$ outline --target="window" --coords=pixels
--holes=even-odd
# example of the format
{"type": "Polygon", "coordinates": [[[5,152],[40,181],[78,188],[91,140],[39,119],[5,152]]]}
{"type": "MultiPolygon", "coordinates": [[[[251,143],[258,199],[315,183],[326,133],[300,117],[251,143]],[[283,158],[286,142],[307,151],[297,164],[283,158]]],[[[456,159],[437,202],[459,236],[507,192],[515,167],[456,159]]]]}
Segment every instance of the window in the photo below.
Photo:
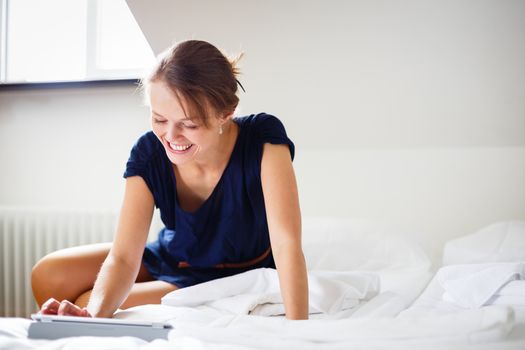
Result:
{"type": "Polygon", "coordinates": [[[154,55],[127,5],[123,0],[0,0],[1,7],[0,14],[1,33],[0,44],[0,83],[18,83],[128,79],[135,79],[141,77],[145,69],[154,62],[154,55]]]}

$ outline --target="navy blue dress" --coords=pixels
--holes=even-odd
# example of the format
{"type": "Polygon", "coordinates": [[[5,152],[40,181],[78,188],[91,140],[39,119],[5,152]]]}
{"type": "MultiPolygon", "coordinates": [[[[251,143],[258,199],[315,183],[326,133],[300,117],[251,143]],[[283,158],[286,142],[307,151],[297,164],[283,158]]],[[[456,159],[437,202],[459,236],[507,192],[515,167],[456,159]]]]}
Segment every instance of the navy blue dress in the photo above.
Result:
{"type": "Polygon", "coordinates": [[[141,136],[133,147],[123,177],[142,176],[153,195],[156,207],[160,210],[161,220],[165,226],[159,233],[157,240],[146,245],[143,257],[144,265],[155,279],[166,281],[180,288],[262,267],[276,267],[271,252],[261,260],[247,267],[232,267],[227,265],[248,262],[263,256],[270,247],[269,233],[260,175],[263,143],[288,144],[292,160],[294,156],[294,144],[287,136],[284,126],[276,117],[262,113],[233,119],[239,127],[239,133],[229,161],[221,177],[208,199],[195,212],[186,212],[179,206],[176,191],[176,179],[172,166],[161,143],[151,131],[141,136]]]}

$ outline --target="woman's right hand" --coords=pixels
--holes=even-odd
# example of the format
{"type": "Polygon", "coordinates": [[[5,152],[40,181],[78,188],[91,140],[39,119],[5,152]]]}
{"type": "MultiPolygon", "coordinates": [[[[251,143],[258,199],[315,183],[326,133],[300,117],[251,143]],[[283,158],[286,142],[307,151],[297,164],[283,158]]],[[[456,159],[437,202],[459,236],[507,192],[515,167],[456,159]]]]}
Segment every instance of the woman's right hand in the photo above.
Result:
{"type": "Polygon", "coordinates": [[[81,308],[67,300],[63,300],[62,302],[58,302],[55,298],[50,298],[43,304],[40,310],[42,314],[55,315],[77,316],[80,317],[93,317],[88,311],[85,307],[81,308]]]}

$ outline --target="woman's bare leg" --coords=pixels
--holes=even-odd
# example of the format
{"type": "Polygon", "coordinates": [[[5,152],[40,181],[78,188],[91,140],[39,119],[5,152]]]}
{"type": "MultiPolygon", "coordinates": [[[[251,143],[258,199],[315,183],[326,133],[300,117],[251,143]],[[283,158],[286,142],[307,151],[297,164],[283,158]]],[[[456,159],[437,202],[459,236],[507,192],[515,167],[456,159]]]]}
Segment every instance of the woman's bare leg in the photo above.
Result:
{"type": "MultiPolygon", "coordinates": [[[[119,308],[124,309],[139,305],[152,304],[160,304],[163,296],[172,291],[178,288],[174,285],[163,281],[155,280],[156,281],[140,282],[134,284],[127,298],[119,308]]],[[[88,290],[76,299],[74,303],[79,307],[83,307],[87,306],[92,290],[88,290]]]]}
{"type": "MultiPolygon", "coordinates": [[[[82,296],[92,289],[98,273],[102,264],[109,253],[112,243],[99,243],[63,249],[47,255],[34,266],[32,273],[32,285],[33,293],[39,307],[50,298],[61,300],[78,301],[85,304],[89,295],[82,296]]],[[[142,264],[136,280],[140,286],[134,287],[123,305],[135,304],[142,301],[156,300],[160,301],[159,293],[171,288],[176,289],[174,285],[159,281],[153,281],[159,283],[143,284],[154,280],[151,276],[142,264]]]]}

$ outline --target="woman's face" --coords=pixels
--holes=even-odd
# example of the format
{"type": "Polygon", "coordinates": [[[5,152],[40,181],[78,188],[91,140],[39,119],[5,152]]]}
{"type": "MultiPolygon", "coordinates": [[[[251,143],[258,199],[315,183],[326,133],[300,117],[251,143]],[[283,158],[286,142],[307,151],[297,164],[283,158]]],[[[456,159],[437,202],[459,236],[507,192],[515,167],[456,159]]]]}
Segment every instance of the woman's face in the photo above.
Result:
{"type": "Polygon", "coordinates": [[[208,151],[215,148],[218,144],[220,135],[218,133],[220,123],[218,119],[213,117],[209,118],[209,127],[191,120],[186,115],[180,101],[171,89],[162,81],[155,81],[150,83],[150,91],[149,96],[150,102],[152,130],[164,147],[168,157],[173,164],[180,165],[196,160],[204,160],[208,151]]]}

